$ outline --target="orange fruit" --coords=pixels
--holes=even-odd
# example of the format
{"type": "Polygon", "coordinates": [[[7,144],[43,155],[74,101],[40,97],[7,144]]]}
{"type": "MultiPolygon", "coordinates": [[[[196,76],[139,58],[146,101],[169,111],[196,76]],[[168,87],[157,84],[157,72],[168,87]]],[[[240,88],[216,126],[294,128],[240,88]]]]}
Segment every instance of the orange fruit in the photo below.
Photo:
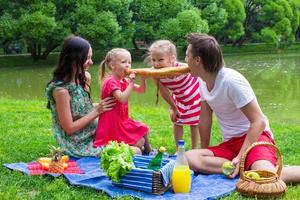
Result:
{"type": "Polygon", "coordinates": [[[67,163],[63,163],[64,170],[65,169],[69,166],[68,165],[67,163]]]}
{"type": "Polygon", "coordinates": [[[63,155],[65,156],[62,156],[61,160],[66,163],[69,161],[69,156],[67,155],[63,155]]]}

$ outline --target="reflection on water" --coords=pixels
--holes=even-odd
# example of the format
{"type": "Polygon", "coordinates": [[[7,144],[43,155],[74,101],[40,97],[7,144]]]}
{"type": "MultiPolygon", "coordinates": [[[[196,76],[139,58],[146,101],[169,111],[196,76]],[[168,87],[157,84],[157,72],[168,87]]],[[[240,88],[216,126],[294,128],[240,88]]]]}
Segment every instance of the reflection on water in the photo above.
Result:
{"type": "Polygon", "coordinates": [[[263,112],[270,118],[277,121],[285,121],[299,124],[300,120],[300,54],[270,54],[266,55],[239,56],[238,60],[234,57],[226,57],[226,64],[239,71],[247,77],[255,92],[263,112]]]}
{"type": "Polygon", "coordinates": [[[16,81],[17,87],[20,88],[22,83],[22,79],[21,78],[17,78],[16,81]]]}
{"type": "MultiPolygon", "coordinates": [[[[300,124],[300,53],[290,53],[288,54],[267,54],[245,55],[225,55],[226,66],[231,67],[239,71],[248,79],[254,90],[263,112],[272,120],[290,122],[300,124]]],[[[52,71],[52,66],[47,67],[34,67],[30,68],[26,67],[10,67],[0,68],[0,97],[19,99],[44,99],[44,87],[51,77],[52,71]]],[[[147,92],[141,96],[139,94],[135,94],[130,97],[130,104],[137,103],[144,106],[155,106],[156,90],[152,80],[147,80],[147,92]],[[145,100],[140,102],[141,97],[145,100]]],[[[94,65],[90,70],[93,78],[92,87],[92,98],[96,101],[99,95],[98,74],[98,66],[94,65]]],[[[135,63],[135,67],[143,67],[143,63],[135,63]]],[[[167,106],[161,99],[159,104],[165,107],[167,106]]]]}

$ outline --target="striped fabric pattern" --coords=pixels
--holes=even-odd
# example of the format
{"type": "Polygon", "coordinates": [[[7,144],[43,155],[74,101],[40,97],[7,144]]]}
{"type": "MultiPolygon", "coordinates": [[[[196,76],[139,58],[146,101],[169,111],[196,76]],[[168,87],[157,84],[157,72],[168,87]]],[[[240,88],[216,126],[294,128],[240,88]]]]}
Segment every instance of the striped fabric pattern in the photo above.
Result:
{"type": "MultiPolygon", "coordinates": [[[[45,170],[40,163],[36,162],[32,162],[27,165],[27,167],[29,171],[30,175],[41,175],[49,173],[49,171],[45,170]]],[[[68,161],[68,167],[64,170],[64,174],[82,174],[83,172],[79,166],[77,165],[76,161],[68,161]]]]}
{"type": "MultiPolygon", "coordinates": [[[[149,165],[150,160],[154,158],[154,156],[135,156],[134,159],[134,163],[136,168],[133,169],[125,175],[121,177],[120,182],[117,183],[113,182],[113,185],[139,190],[147,192],[152,193],[152,185],[153,173],[154,171],[150,169],[147,169],[148,163],[149,165]]],[[[163,169],[170,160],[168,159],[163,159],[162,168],[163,169]]],[[[168,170],[170,171],[164,173],[171,173],[173,168],[168,170]]]]}
{"type": "Polygon", "coordinates": [[[172,78],[168,78],[160,79],[161,83],[172,92],[172,96],[175,104],[180,113],[180,117],[177,119],[176,124],[181,125],[196,125],[199,123],[200,111],[201,109],[200,82],[198,77],[194,77],[190,73],[182,75],[172,78]]]}

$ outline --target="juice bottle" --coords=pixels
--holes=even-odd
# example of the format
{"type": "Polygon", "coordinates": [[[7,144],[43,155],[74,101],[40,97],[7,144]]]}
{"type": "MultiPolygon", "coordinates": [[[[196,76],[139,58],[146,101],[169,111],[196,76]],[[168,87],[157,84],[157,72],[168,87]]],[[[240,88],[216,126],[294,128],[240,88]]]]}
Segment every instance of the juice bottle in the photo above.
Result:
{"type": "Polygon", "coordinates": [[[183,140],[179,140],[178,143],[178,149],[177,156],[174,168],[173,167],[172,178],[172,183],[173,189],[175,193],[188,193],[190,192],[191,184],[191,176],[189,167],[185,154],[184,146],[184,142],[183,140]]]}

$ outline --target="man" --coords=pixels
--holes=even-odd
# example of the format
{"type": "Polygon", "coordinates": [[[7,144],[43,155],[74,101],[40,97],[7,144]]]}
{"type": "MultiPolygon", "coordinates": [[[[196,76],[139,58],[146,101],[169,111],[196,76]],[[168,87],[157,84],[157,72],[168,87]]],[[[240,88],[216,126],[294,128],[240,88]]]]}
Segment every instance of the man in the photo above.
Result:
{"type": "MultiPolygon", "coordinates": [[[[262,112],[252,89],[245,77],[235,70],[224,67],[224,62],[221,50],[219,44],[213,37],[203,34],[192,33],[187,36],[187,40],[189,44],[186,53],[186,60],[191,70],[191,75],[200,77],[203,81],[200,87],[202,102],[199,131],[201,135],[201,144],[203,149],[188,150],[187,155],[191,169],[197,172],[208,173],[222,173],[221,166],[226,161],[230,161],[236,166],[234,172],[228,177],[233,178],[239,173],[239,165],[241,157],[248,147],[256,141],[262,141],[275,144],[271,130],[270,131],[268,120],[262,112]],[[212,122],[212,112],[216,114],[223,138],[223,142],[217,146],[209,147],[212,122]]],[[[248,153],[245,165],[246,170],[253,169],[265,169],[275,172],[277,163],[276,150],[268,146],[257,146],[248,153]]],[[[281,178],[286,182],[300,182],[300,167],[284,168],[281,178]],[[294,170],[299,170],[297,175],[294,170]]]]}

